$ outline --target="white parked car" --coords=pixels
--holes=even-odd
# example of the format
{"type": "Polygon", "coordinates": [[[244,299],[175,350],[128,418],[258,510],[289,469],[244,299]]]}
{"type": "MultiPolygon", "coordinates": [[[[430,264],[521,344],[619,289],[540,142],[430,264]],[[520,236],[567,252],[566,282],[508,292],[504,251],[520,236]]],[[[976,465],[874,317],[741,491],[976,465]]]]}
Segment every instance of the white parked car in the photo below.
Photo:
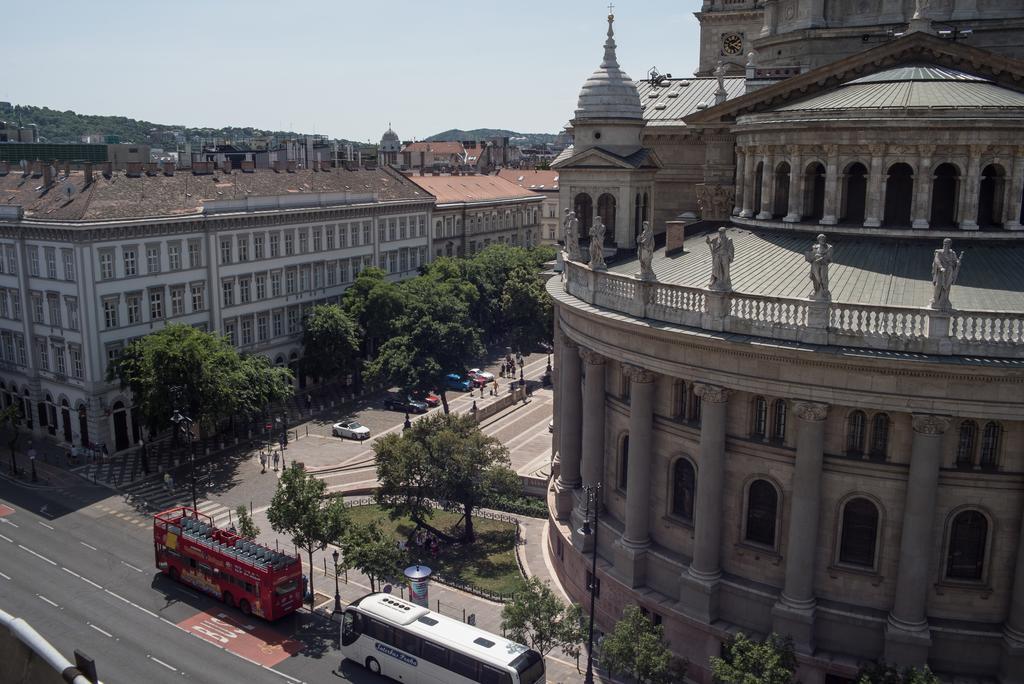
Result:
{"type": "Polygon", "coordinates": [[[332,435],[338,437],[362,440],[369,438],[370,434],[370,429],[355,421],[348,421],[334,424],[332,428],[332,435]]]}
{"type": "Polygon", "coordinates": [[[492,373],[482,370],[478,368],[474,368],[468,370],[468,375],[472,377],[479,377],[485,380],[489,383],[494,381],[495,377],[492,373]]]}

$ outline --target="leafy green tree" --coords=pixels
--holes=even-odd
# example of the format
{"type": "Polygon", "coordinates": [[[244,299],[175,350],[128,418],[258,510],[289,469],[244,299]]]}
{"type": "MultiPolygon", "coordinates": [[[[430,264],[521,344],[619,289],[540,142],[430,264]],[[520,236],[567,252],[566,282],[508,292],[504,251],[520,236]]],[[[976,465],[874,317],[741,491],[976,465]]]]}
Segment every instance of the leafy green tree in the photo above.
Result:
{"type": "Polygon", "coordinates": [[[470,415],[434,414],[417,421],[401,435],[391,434],[378,439],[374,446],[378,477],[380,485],[375,495],[377,502],[389,510],[392,516],[407,515],[423,526],[434,511],[435,501],[462,508],[464,516],[463,541],[470,544],[475,539],[472,515],[474,509],[489,496],[510,496],[511,492],[495,490],[513,485],[521,491],[519,480],[508,475],[509,452],[500,441],[481,432],[479,426],[470,415]]]}
{"type": "Polygon", "coordinates": [[[343,567],[358,569],[370,579],[372,591],[377,591],[380,584],[395,576],[401,567],[406,557],[392,536],[382,529],[376,520],[369,523],[352,526],[343,536],[340,543],[343,559],[343,567]]]}
{"type": "Polygon", "coordinates": [[[893,666],[882,663],[875,663],[862,668],[858,674],[857,679],[858,684],[940,684],[940,679],[931,672],[927,665],[921,670],[914,668],[905,668],[901,670],[893,666]]]}
{"type": "Polygon", "coordinates": [[[504,283],[498,302],[502,327],[507,333],[509,342],[514,349],[527,351],[532,349],[542,342],[551,342],[553,330],[553,308],[551,299],[546,292],[537,271],[518,266],[509,273],[504,283]]]}
{"type": "Polygon", "coordinates": [[[342,301],[342,308],[360,329],[364,359],[373,357],[381,341],[389,338],[396,333],[395,323],[402,315],[405,309],[405,300],[403,291],[394,283],[387,280],[385,272],[378,268],[372,267],[361,271],[352,284],[345,292],[342,301]]]}
{"type": "Polygon", "coordinates": [[[542,583],[536,576],[526,579],[526,587],[516,594],[502,609],[502,631],[512,640],[526,645],[546,656],[553,648],[560,647],[572,658],[578,655],[586,633],[583,627],[582,613],[578,605],[567,605],[560,601],[547,583],[542,583]]]}
{"type": "MultiPolygon", "coordinates": [[[[342,499],[326,497],[326,484],[305,471],[301,465],[293,462],[282,474],[267,513],[268,521],[275,532],[289,535],[294,545],[308,553],[309,567],[313,568],[313,553],[342,538],[348,526],[347,513],[342,499]]],[[[310,572],[309,581],[309,591],[313,596],[313,578],[310,572]]]]}
{"type": "Polygon", "coordinates": [[[240,505],[236,508],[237,524],[238,534],[242,537],[249,540],[255,540],[260,533],[260,529],[255,523],[246,506],[240,505]]]}
{"type": "Polygon", "coordinates": [[[292,393],[291,374],[287,369],[275,367],[263,356],[241,356],[224,337],[201,331],[184,324],[169,324],[164,328],[132,342],[108,369],[108,380],[119,380],[122,387],[130,389],[144,421],[151,432],[156,432],[166,427],[175,409],[185,412],[205,429],[213,429],[221,419],[240,414],[256,413],[266,405],[285,398],[292,393]]]}
{"type": "Polygon", "coordinates": [[[797,664],[792,638],[784,638],[774,633],[762,642],[750,641],[744,633],[739,633],[725,644],[723,657],[711,657],[711,664],[714,677],[723,684],[791,684],[797,664]]]}
{"type": "Polygon", "coordinates": [[[356,368],[360,354],[360,343],[356,326],[345,311],[339,305],[315,305],[304,323],[303,342],[303,364],[307,373],[318,378],[336,378],[353,372],[356,368]]]}
{"type": "Polygon", "coordinates": [[[653,624],[636,606],[628,606],[611,632],[604,637],[600,647],[600,663],[610,673],[630,676],[642,684],[665,684],[682,681],[686,668],[686,662],[674,659],[664,640],[662,626],[653,624]]]}

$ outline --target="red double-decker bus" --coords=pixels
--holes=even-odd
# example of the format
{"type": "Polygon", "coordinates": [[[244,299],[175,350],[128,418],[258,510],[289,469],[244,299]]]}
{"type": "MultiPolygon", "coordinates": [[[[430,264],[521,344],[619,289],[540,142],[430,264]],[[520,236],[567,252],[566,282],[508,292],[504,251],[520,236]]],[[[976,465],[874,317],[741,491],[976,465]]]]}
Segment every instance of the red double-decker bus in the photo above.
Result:
{"type": "Polygon", "coordinates": [[[189,507],[176,507],[154,515],[154,542],[156,567],[170,577],[224,601],[228,606],[236,606],[247,615],[253,615],[272,621],[297,610],[301,604],[301,587],[302,569],[300,559],[244,539],[233,531],[216,528],[209,517],[189,507]]]}

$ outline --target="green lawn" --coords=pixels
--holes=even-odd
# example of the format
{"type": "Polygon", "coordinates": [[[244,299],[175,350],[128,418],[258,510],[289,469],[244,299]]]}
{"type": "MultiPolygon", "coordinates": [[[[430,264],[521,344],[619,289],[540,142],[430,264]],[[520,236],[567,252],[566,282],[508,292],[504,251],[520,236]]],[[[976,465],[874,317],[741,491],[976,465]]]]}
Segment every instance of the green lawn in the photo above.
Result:
{"type": "MultiPolygon", "coordinates": [[[[478,517],[473,517],[476,542],[469,545],[442,545],[437,558],[432,558],[428,552],[416,548],[410,544],[410,563],[420,562],[450,578],[457,579],[481,589],[508,595],[520,590],[523,586],[524,581],[515,558],[515,524],[478,517]]],[[[409,518],[391,520],[386,512],[376,505],[355,506],[349,509],[350,519],[356,523],[365,523],[375,519],[398,539],[407,541],[415,526],[409,518]]],[[[430,521],[431,526],[457,537],[462,532],[451,530],[460,519],[460,515],[438,510],[430,521]]]]}

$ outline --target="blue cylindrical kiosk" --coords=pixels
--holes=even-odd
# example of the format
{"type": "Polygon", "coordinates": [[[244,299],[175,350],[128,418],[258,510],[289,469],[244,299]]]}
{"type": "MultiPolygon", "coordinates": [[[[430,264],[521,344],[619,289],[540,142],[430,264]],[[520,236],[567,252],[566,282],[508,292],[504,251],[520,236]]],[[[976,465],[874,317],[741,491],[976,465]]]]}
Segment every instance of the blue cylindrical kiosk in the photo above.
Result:
{"type": "Polygon", "coordinates": [[[429,607],[428,590],[429,579],[432,572],[429,567],[421,565],[414,565],[405,569],[404,573],[409,585],[409,600],[413,603],[425,607],[429,607]]]}

